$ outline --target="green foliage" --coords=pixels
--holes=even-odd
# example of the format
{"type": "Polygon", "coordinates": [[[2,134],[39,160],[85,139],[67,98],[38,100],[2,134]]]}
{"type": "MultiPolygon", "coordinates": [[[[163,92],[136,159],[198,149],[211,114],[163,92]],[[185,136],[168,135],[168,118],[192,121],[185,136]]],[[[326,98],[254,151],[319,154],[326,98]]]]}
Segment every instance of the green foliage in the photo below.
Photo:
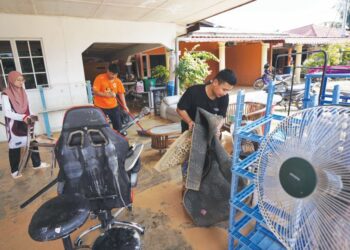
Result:
{"type": "Polygon", "coordinates": [[[344,65],[350,65],[350,44],[348,44],[348,46],[341,52],[343,52],[341,56],[342,57],[341,60],[341,64],[344,65]]]}
{"type": "Polygon", "coordinates": [[[202,84],[205,79],[211,72],[207,63],[210,59],[218,62],[219,60],[215,55],[209,52],[205,51],[195,51],[199,45],[195,45],[190,51],[185,50],[184,55],[180,58],[179,63],[175,70],[175,74],[179,77],[180,85],[181,90],[184,90],[191,86],[195,84],[202,84]]]}
{"type": "Polygon", "coordinates": [[[344,15],[347,14],[346,24],[349,29],[350,27],[350,4],[348,4],[348,8],[349,9],[345,10],[345,2],[349,0],[338,0],[336,6],[336,8],[338,12],[340,15],[341,19],[343,19],[344,15]]]}
{"type": "MultiPolygon", "coordinates": [[[[326,51],[328,55],[328,61],[327,65],[329,66],[336,65],[345,65],[349,63],[350,59],[350,44],[333,44],[329,45],[324,45],[320,46],[320,49],[326,51]]],[[[317,53],[310,55],[303,63],[304,66],[309,67],[318,67],[323,66],[324,62],[324,58],[323,53],[317,53]]]]}
{"type": "Polygon", "coordinates": [[[157,78],[162,83],[167,83],[169,79],[170,72],[169,71],[165,66],[161,65],[158,65],[153,68],[152,68],[151,72],[152,78],[157,78]]]}

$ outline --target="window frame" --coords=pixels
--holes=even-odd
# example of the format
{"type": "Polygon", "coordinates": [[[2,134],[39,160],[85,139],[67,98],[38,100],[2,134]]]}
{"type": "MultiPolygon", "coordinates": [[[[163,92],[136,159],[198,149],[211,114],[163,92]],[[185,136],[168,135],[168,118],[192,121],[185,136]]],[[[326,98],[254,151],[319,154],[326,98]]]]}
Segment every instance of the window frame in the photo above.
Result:
{"type": "MultiPolygon", "coordinates": [[[[50,87],[50,83],[47,64],[45,59],[46,57],[45,53],[42,39],[38,38],[0,38],[0,41],[6,41],[10,42],[10,44],[13,56],[15,67],[17,71],[22,72],[25,78],[27,74],[28,75],[32,74],[34,79],[35,88],[26,88],[25,87],[26,91],[36,90],[39,86],[46,87],[50,87]],[[26,42],[27,46],[28,46],[29,56],[19,56],[17,45],[17,42],[24,42],[22,41],[26,42]],[[33,70],[32,73],[23,73],[23,72],[20,60],[23,58],[30,59],[30,62],[33,70]],[[35,42],[39,42],[40,44],[42,55],[40,56],[33,56],[32,53],[31,49],[30,44],[31,41],[35,42]],[[45,71],[40,71],[36,72],[35,69],[33,59],[35,59],[36,58],[42,58],[44,63],[45,71]],[[37,83],[37,78],[36,74],[46,74],[47,82],[47,84],[41,84],[41,85],[37,83]]],[[[0,61],[1,67],[1,71],[0,73],[2,78],[3,78],[5,86],[7,86],[7,76],[4,71],[4,70],[1,58],[0,61]]]]}

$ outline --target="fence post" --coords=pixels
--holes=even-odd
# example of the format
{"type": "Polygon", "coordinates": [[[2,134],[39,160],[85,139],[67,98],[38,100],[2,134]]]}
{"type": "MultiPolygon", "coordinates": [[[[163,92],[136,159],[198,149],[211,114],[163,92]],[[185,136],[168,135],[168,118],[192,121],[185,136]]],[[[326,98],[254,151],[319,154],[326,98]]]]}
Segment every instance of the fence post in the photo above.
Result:
{"type": "Polygon", "coordinates": [[[340,90],[339,85],[335,85],[333,90],[332,99],[332,104],[336,105],[339,104],[340,94],[340,90]]]}
{"type": "Polygon", "coordinates": [[[43,114],[44,122],[46,133],[48,137],[51,137],[51,129],[49,121],[49,119],[48,115],[46,102],[44,93],[43,88],[42,86],[38,86],[40,94],[42,106],[43,108],[43,114]]]}

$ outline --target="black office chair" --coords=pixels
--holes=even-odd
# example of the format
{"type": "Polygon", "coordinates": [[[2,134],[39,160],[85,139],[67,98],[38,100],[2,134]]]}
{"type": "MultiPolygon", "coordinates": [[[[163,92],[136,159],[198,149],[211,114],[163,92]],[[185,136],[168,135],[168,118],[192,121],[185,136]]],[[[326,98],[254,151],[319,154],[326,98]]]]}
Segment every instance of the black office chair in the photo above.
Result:
{"type": "Polygon", "coordinates": [[[67,111],[65,115],[61,134],[55,149],[55,153],[60,169],[58,180],[58,191],[61,195],[50,200],[42,205],[33,216],[29,229],[29,234],[34,240],[41,241],[53,240],[62,238],[65,249],[74,249],[69,235],[84,224],[90,214],[97,216],[101,223],[88,229],[81,234],[74,243],[75,248],[83,244],[82,238],[91,231],[102,228],[104,233],[100,235],[94,243],[92,249],[96,250],[121,249],[140,249],[140,238],[139,233],[144,234],[144,229],[137,223],[117,221],[112,214],[112,208],[132,208],[131,187],[136,185],[137,173],[140,168],[139,157],[143,146],[139,145],[130,149],[127,140],[109,127],[102,110],[89,106],[73,108],[67,111]]]}

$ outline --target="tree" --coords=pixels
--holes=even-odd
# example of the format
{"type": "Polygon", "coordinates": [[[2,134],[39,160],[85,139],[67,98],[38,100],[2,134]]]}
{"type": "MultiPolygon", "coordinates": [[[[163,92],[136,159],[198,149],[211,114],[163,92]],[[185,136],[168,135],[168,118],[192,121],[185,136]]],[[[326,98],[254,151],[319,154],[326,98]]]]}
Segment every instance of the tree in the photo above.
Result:
{"type": "Polygon", "coordinates": [[[197,84],[202,84],[205,79],[211,72],[207,63],[210,59],[218,62],[219,60],[215,55],[209,52],[205,51],[195,51],[199,46],[199,44],[193,47],[190,51],[185,50],[184,55],[180,58],[179,63],[175,70],[175,74],[179,77],[180,85],[181,90],[185,90],[192,85],[197,84]]]}
{"type": "MultiPolygon", "coordinates": [[[[350,60],[350,44],[331,44],[329,45],[324,45],[320,46],[320,49],[325,51],[327,53],[328,57],[328,61],[327,65],[329,66],[336,65],[345,65],[349,64],[350,60]]],[[[316,53],[311,55],[304,61],[303,65],[307,67],[319,67],[323,66],[324,62],[324,58],[323,53],[316,53]]]]}
{"type": "Polygon", "coordinates": [[[337,10],[339,13],[342,19],[346,13],[347,14],[347,18],[346,23],[348,30],[350,27],[350,3],[348,3],[348,8],[345,12],[346,1],[350,1],[348,0],[338,0],[337,7],[336,5],[337,10]]]}

